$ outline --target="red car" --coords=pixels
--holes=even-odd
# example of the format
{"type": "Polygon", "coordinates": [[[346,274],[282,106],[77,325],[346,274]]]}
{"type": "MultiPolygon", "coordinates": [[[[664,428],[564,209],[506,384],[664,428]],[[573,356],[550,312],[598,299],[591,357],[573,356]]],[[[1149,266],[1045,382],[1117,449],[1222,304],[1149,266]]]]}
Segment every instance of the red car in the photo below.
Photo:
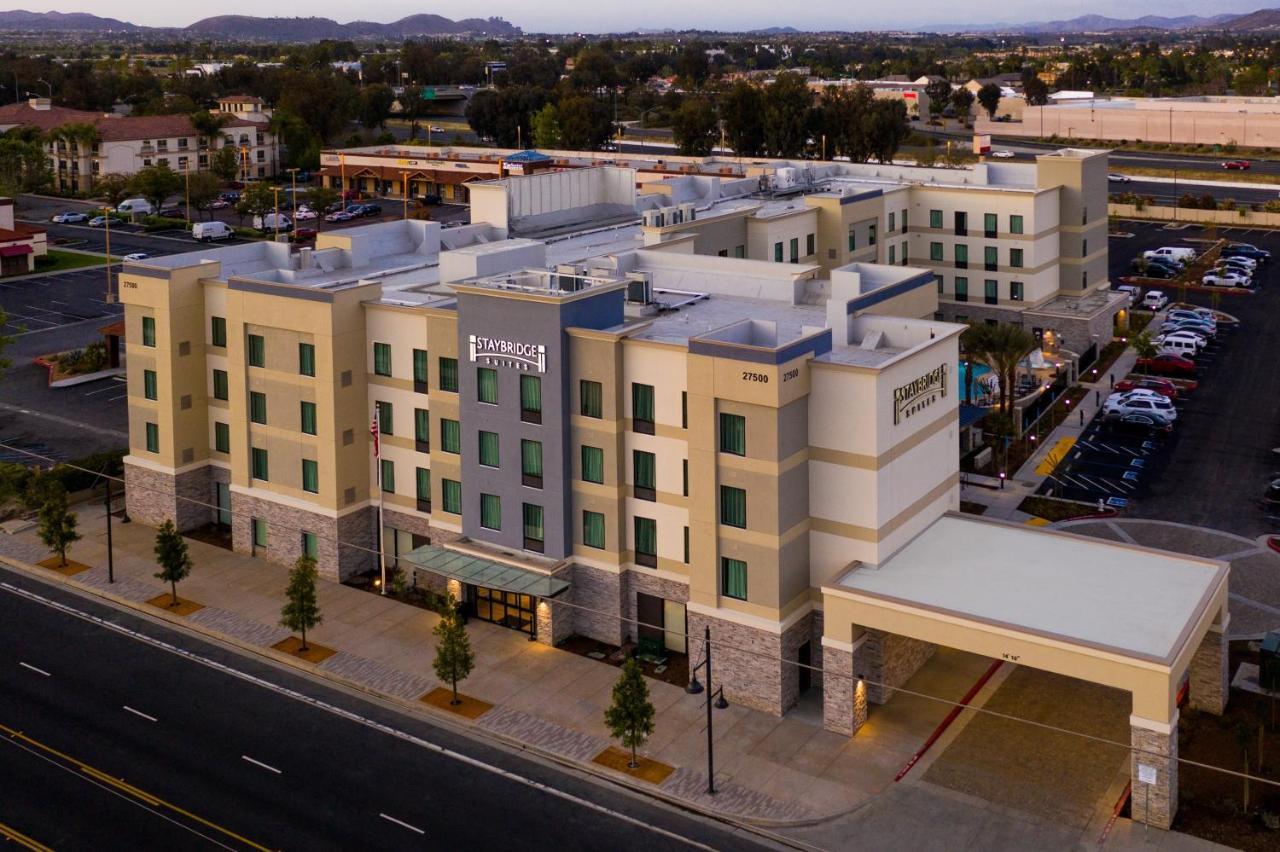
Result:
{"type": "Polygon", "coordinates": [[[1137,378],[1123,380],[1115,384],[1115,391],[1125,392],[1136,389],[1149,390],[1160,394],[1171,400],[1176,400],[1179,394],[1178,387],[1172,382],[1165,379],[1153,378],[1137,378]]]}
{"type": "Polygon", "coordinates": [[[1246,170],[1250,169],[1250,162],[1246,160],[1235,160],[1235,161],[1222,162],[1222,167],[1226,170],[1246,170]]]}
{"type": "Polygon", "coordinates": [[[1136,365],[1138,370],[1159,375],[1188,376],[1195,376],[1195,363],[1192,359],[1173,353],[1163,353],[1148,359],[1139,358],[1136,365]]]}

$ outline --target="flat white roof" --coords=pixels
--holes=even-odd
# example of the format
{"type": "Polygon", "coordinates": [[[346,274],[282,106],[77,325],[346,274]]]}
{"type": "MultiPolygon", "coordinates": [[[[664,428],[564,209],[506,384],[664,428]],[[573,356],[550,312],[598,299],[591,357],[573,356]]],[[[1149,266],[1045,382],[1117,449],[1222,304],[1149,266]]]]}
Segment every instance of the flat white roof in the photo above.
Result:
{"type": "Polygon", "coordinates": [[[946,514],[878,567],[859,566],[836,581],[837,588],[1014,629],[1161,662],[1169,662],[1182,645],[1184,632],[1196,621],[1227,572],[1226,565],[1214,561],[1026,526],[946,514]]]}

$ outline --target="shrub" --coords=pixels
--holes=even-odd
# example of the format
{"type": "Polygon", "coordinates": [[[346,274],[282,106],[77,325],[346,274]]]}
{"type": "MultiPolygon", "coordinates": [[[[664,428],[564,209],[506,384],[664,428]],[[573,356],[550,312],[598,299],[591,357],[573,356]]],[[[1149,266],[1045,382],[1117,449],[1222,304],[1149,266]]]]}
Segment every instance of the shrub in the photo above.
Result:
{"type": "Polygon", "coordinates": [[[175,229],[184,229],[188,226],[188,222],[184,219],[171,217],[164,217],[156,215],[149,215],[142,218],[144,231],[150,232],[175,229]]]}

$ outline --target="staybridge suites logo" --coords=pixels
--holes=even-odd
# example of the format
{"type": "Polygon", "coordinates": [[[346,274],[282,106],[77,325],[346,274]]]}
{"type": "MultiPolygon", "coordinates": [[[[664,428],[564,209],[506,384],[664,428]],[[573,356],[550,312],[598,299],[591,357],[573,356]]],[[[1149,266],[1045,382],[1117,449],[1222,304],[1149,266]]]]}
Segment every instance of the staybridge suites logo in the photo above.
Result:
{"type": "Polygon", "coordinates": [[[533,344],[475,335],[469,335],[469,345],[470,361],[493,365],[502,365],[525,371],[534,370],[540,373],[546,373],[546,346],[541,344],[533,344]]]}
{"type": "Polygon", "coordinates": [[[898,424],[903,420],[926,408],[938,400],[946,397],[948,369],[944,363],[920,377],[894,390],[894,425],[898,424]]]}

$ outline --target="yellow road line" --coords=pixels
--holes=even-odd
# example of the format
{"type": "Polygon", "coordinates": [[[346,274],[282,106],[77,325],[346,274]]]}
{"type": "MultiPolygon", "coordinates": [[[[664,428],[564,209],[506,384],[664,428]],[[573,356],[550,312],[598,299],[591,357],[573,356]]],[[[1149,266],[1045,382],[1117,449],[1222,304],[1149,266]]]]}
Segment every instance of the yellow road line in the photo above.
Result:
{"type": "MultiPolygon", "coordinates": [[[[30,737],[19,731],[0,724],[0,732],[64,761],[95,780],[105,783],[153,807],[163,807],[261,852],[272,852],[269,848],[254,842],[222,826],[125,782],[30,737]]],[[[30,848],[46,849],[42,845],[30,848]]]]}
{"type": "Polygon", "coordinates": [[[1060,462],[1070,448],[1076,442],[1076,437],[1066,436],[1059,439],[1037,466],[1036,473],[1040,475],[1048,475],[1052,473],[1058,462],[1060,462]]]}
{"type": "Polygon", "coordinates": [[[0,823],[0,836],[17,843],[19,845],[33,852],[53,852],[52,848],[45,845],[35,840],[13,828],[3,823],[0,823]]]}

